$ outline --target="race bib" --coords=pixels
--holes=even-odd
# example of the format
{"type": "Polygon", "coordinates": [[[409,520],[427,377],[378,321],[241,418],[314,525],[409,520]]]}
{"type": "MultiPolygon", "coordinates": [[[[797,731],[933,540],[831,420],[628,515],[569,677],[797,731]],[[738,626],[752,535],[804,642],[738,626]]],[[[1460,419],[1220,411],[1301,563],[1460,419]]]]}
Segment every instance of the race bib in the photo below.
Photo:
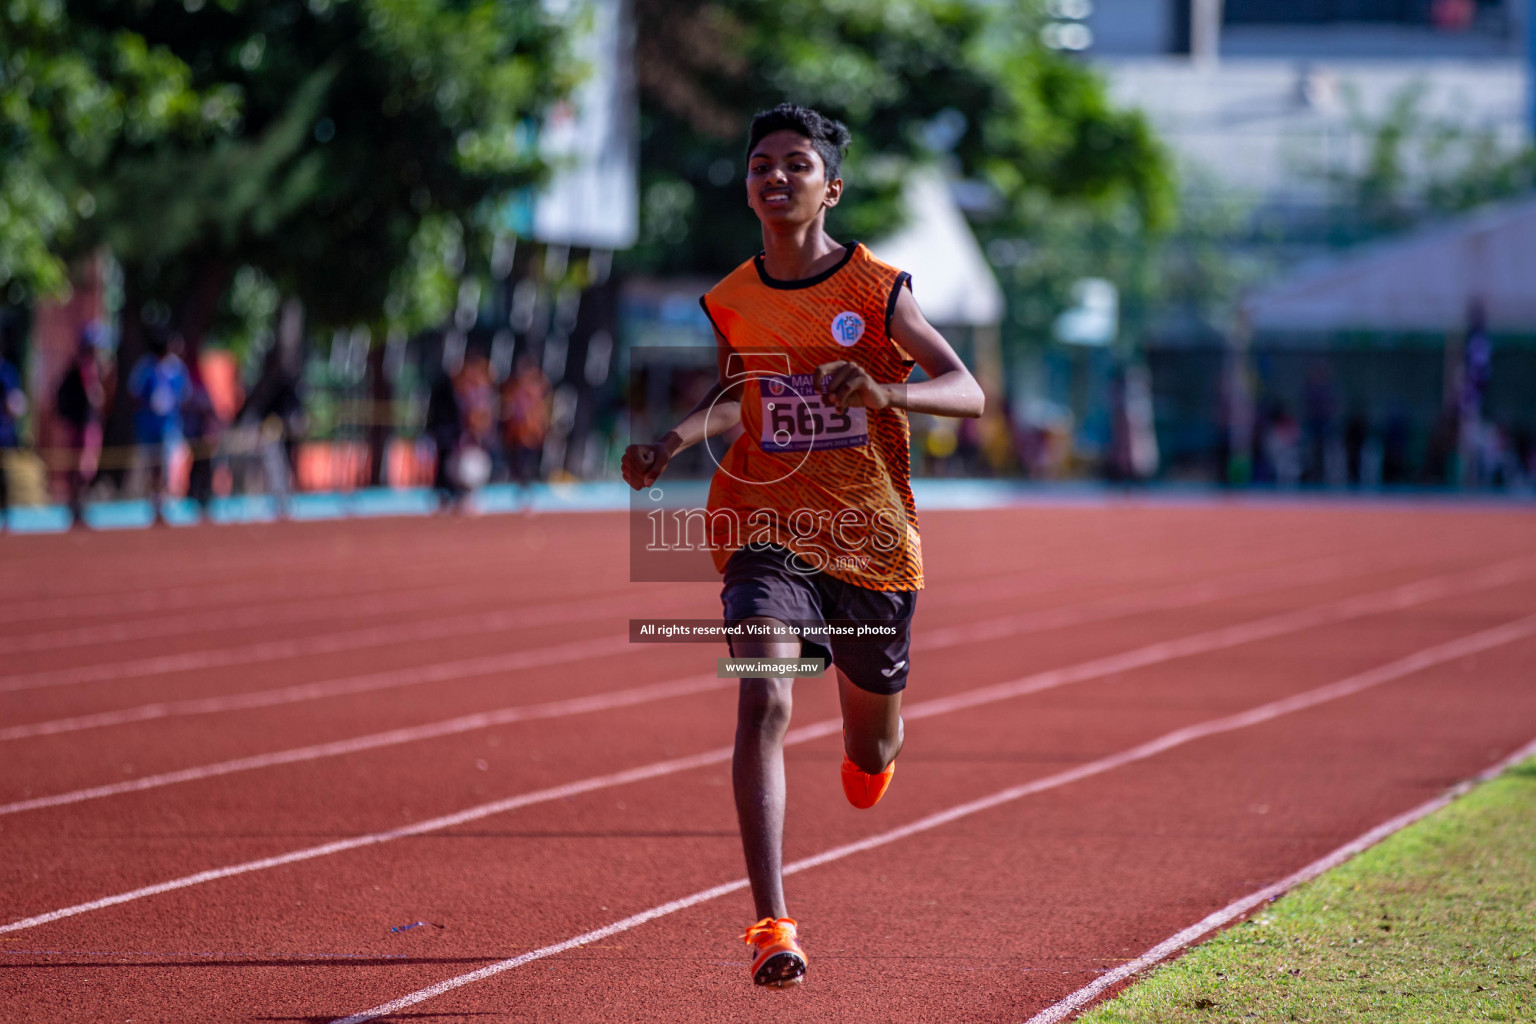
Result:
{"type": "Polygon", "coordinates": [[[814,386],[812,374],[760,378],[761,416],[761,447],[764,452],[777,453],[860,446],[868,443],[866,409],[857,406],[841,411],[823,397],[814,386]]]}

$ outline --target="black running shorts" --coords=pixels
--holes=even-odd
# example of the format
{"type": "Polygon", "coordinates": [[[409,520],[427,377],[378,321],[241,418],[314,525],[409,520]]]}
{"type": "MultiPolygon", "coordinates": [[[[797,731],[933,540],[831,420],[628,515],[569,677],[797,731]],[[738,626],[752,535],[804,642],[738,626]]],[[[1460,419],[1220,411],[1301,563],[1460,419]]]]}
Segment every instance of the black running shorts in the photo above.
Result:
{"type": "Polygon", "coordinates": [[[725,566],[721,596],[726,624],[736,624],[751,618],[772,618],[824,638],[824,643],[802,638],[802,657],[822,657],[842,671],[855,686],[873,693],[891,695],[905,688],[909,671],[910,629],[916,595],[914,591],[880,591],[859,587],[812,569],[794,554],[776,546],[747,547],[735,551],[725,566]],[[847,633],[858,624],[881,628],[875,636],[853,637],[847,633]]]}

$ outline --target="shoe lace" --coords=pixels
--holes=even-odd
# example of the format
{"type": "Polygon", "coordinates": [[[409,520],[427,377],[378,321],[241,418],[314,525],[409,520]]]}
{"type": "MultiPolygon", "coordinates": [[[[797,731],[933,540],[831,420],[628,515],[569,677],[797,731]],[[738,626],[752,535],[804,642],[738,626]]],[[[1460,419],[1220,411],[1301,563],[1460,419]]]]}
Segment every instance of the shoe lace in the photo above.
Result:
{"type": "Polygon", "coordinates": [[[766,917],[749,927],[742,937],[744,942],[758,947],[775,942],[794,939],[797,923],[794,919],[766,917]]]}

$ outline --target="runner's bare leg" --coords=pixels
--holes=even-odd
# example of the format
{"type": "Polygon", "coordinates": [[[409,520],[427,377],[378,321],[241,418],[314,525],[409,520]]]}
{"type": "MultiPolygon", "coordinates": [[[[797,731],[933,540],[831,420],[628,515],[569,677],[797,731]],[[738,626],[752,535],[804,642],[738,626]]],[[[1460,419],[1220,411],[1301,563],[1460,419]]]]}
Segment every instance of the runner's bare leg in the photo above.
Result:
{"type": "MultiPolygon", "coordinates": [[[[782,842],[786,800],[783,749],[792,709],[792,679],[780,677],[744,678],[740,681],[737,728],[732,768],[733,786],[748,875],[758,918],[787,916],[782,879],[782,842]]],[[[732,644],[734,658],[777,657],[799,657],[801,652],[799,640],[737,639],[732,644]]],[[[772,618],[751,618],[743,623],[783,625],[772,618]]]]}
{"type": "Polygon", "coordinates": [[[882,772],[898,755],[904,742],[904,730],[900,714],[901,692],[889,695],[876,694],[856,687],[840,669],[837,673],[844,728],[844,747],[848,756],[860,770],[872,775],[882,772]]]}

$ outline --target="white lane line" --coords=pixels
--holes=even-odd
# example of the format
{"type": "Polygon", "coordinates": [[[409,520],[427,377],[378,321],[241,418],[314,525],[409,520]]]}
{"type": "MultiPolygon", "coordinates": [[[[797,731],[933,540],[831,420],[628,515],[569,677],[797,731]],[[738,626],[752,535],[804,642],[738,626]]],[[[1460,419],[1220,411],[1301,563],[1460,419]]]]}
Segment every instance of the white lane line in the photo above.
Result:
{"type": "Polygon", "coordinates": [[[1128,651],[920,703],[903,709],[904,718],[918,718],[948,713],[1186,657],[1291,634],[1315,627],[1339,623],[1374,614],[1397,611],[1438,599],[1515,582],[1530,575],[1534,562],[1527,560],[1497,565],[1468,573],[1438,577],[1192,635],[1173,640],[1157,642],[1128,651]]]}
{"type": "MultiPolygon", "coordinates": [[[[1261,579],[1249,574],[1225,582],[1203,581],[1125,597],[1111,597],[1075,606],[1022,613],[926,633],[913,640],[913,650],[920,652],[1097,621],[1142,611],[1171,610],[1216,600],[1284,588],[1345,574],[1336,560],[1325,560],[1326,564],[1302,563],[1261,579]]],[[[58,806],[279,765],[290,764],[497,726],[533,717],[550,718],[557,714],[532,714],[527,707],[512,707],[358,737],[200,766],[0,805],[0,816],[58,806]]],[[[547,707],[573,708],[560,714],[574,714],[667,699],[669,686],[691,684],[692,678],[616,691],[577,700],[558,702],[547,707]],[[650,695],[630,699],[628,693],[650,695]]],[[[1038,689],[1046,682],[1036,678],[1038,689]]]]}
{"type": "Polygon", "coordinates": [[[463,599],[464,587],[455,585],[413,591],[396,589],[380,594],[370,594],[353,598],[314,598],[277,605],[269,604],[176,616],[160,616],[0,637],[0,654],[24,653],[120,642],[153,639],[226,629],[277,625],[295,621],[309,621],[318,614],[361,615],[414,611],[442,600],[463,599]]]}
{"type": "Polygon", "coordinates": [[[735,680],[702,675],[564,700],[492,710],[413,727],[406,727],[347,739],[252,756],[53,795],[0,804],[0,816],[53,807],[248,771],[338,756],[520,722],[549,719],[623,708],[737,685],[735,680]]]}
{"type": "MultiPolygon", "coordinates": [[[[168,611],[189,606],[205,606],[278,599],[291,595],[294,590],[292,581],[267,584],[232,583],[214,587],[183,587],[167,591],[95,594],[72,598],[40,598],[34,601],[10,602],[0,606],[0,614],[7,625],[43,619],[120,614],[126,609],[136,612],[168,611]]],[[[331,593],[339,597],[358,591],[349,590],[348,585],[358,582],[353,579],[305,585],[306,594],[331,593]]],[[[389,585],[385,584],[378,589],[383,590],[389,585]]]]}
{"type": "MultiPolygon", "coordinates": [[[[1433,647],[1363,673],[1285,699],[1178,730],[1119,753],[926,816],[908,824],[785,865],[784,875],[797,873],[887,845],[1022,798],[1105,773],[1205,737],[1241,729],[1348,696],[1441,663],[1536,635],[1536,616],[1530,617],[1433,647]]],[[[449,979],[337,1021],[332,1024],[359,1024],[392,1014],[455,989],[521,966],[634,928],[655,919],[747,887],[747,879],[737,879],[652,908],[593,931],[449,979]]]]}
{"type": "MultiPolygon", "coordinates": [[[[129,593],[118,591],[80,595],[94,603],[67,609],[64,603],[78,598],[40,598],[12,608],[0,602],[0,623],[7,625],[28,619],[87,614],[140,613],[185,605],[219,605],[232,599],[236,603],[219,611],[170,616],[160,615],[0,636],[0,653],[17,653],[199,633],[233,627],[249,627],[304,620],[315,609],[361,614],[431,607],[438,597],[462,597],[464,591],[496,582],[494,574],[460,576],[454,584],[413,587],[399,583],[400,577],[413,578],[428,563],[368,575],[350,574],[339,584],[332,578],[328,586],[316,581],[256,582],[129,593]],[[351,590],[362,578],[375,585],[373,589],[351,590]],[[303,602],[288,601],[296,592],[306,595],[303,602]],[[178,595],[167,603],[166,594],[178,595]]],[[[1032,573],[1022,587],[1016,573],[995,570],[951,578],[975,601],[987,596],[1012,597],[1061,589],[1064,569],[1051,574],[1032,573]]],[[[632,586],[598,588],[571,600],[596,598],[621,592],[632,594],[632,586]]],[[[1272,562],[1249,567],[1249,572],[1269,569],[1272,562]]],[[[674,585],[668,587],[674,594],[685,587],[674,585]]]]}
{"type": "MultiPolygon", "coordinates": [[[[1170,610],[1223,597],[1232,597],[1336,578],[1350,573],[1335,560],[1320,559],[1264,575],[1241,573],[1230,581],[1202,581],[1156,590],[1144,595],[1113,596],[1079,605],[1002,617],[954,630],[937,629],[918,643],[937,647],[1084,623],[1147,610],[1170,610]],[[979,635],[989,629],[992,635],[979,635]]],[[[62,719],[22,724],[0,730],[0,742],[173,717],[274,706],[298,701],[414,684],[413,672],[432,670],[428,667],[385,676],[404,680],[373,685],[376,674],[228,696],[160,702],[62,719]]],[[[452,674],[430,674],[423,682],[434,682],[497,670],[480,668],[484,658],[441,666],[452,674]],[[453,668],[455,664],[468,667],[462,674],[453,668]]],[[[633,611],[633,601],[613,600],[620,613],[633,611]]],[[[964,600],[942,602],[941,606],[968,603],[964,600]]],[[[388,632],[387,627],[368,632],[388,632]]]]}
{"type": "MultiPolygon", "coordinates": [[[[459,614],[433,619],[390,624],[296,639],[272,641],[125,661],[117,661],[21,675],[0,676],[0,693],[5,693],[95,682],[116,681],[174,672],[184,672],[322,655],[472,635],[505,630],[567,624],[625,614],[635,606],[632,594],[526,608],[504,609],[482,614],[459,614]]],[[[652,599],[669,606],[698,603],[697,595],[680,595],[652,599]]]]}
{"type": "MultiPolygon", "coordinates": [[[[730,760],[732,748],[724,747],[694,755],[668,760],[495,801],[395,829],[366,834],[284,854],[205,871],[66,908],[0,926],[0,934],[211,881],[299,862],[435,831],[550,800],[672,774],[730,760]]],[[[960,703],[954,697],[916,703],[903,711],[909,717],[924,717],[1037,691],[1049,686],[1059,686],[1125,670],[1122,656],[1114,656],[1069,669],[1033,674],[1007,684],[986,688],[989,698],[960,703]],[[1086,671],[1086,665],[1099,665],[1097,671],[1086,671]]],[[[1192,636],[1179,643],[1151,645],[1162,652],[1158,657],[1137,661],[1137,667],[1184,656],[1225,649],[1247,641],[1247,636],[1229,628],[1192,636]]],[[[784,741],[787,747],[837,733],[842,726],[840,717],[791,730],[784,741]]],[[[1438,594],[1445,589],[1417,584],[1395,590],[1418,589],[1421,594],[1438,594]]],[[[1465,581],[1496,576],[1494,570],[1484,570],[1461,577],[1465,581]]]]}
{"type": "MultiPolygon", "coordinates": [[[[309,621],[328,612],[349,618],[438,608],[440,602],[464,598],[466,583],[417,589],[395,589],[353,597],[343,594],[305,600],[174,616],[164,616],[0,637],[0,654],[50,650],[309,621]]],[[[153,657],[130,663],[117,658],[104,663],[0,676],[0,693],[111,680],[287,657],[371,647],[382,630],[368,629],[308,638],[312,641],[332,641],[324,650],[298,650],[288,641],[238,648],[235,655],[225,648],[153,657]]],[[[537,604],[497,610],[508,615],[526,609],[519,625],[547,625],[565,621],[554,609],[588,607],[593,617],[632,612],[636,596],[625,590],[622,597],[612,591],[574,599],[557,605],[537,604]]],[[[698,596],[676,587],[646,596],[646,600],[680,603],[698,596]]],[[[1034,580],[1022,588],[1016,581],[992,597],[1011,597],[1046,589],[1034,580]]],[[[475,628],[497,628],[499,624],[478,623],[446,635],[461,635],[475,628]]],[[[292,590],[273,591],[267,598],[288,597],[292,590]]],[[[965,594],[971,601],[984,599],[967,588],[965,594]]],[[[400,624],[401,629],[421,624],[415,620],[400,624]]],[[[387,627],[391,639],[398,633],[397,627],[387,627]]],[[[447,617],[432,622],[453,622],[447,617]]]]}
{"type": "Polygon", "coordinates": [[[1075,605],[1027,611],[954,626],[927,629],[912,643],[915,650],[935,649],[987,641],[1025,633],[1080,625],[1146,612],[1172,611],[1220,600],[1248,596],[1310,584],[1323,583],[1355,575],[1368,560],[1345,561],[1334,556],[1291,564],[1260,575],[1249,571],[1152,590],[1138,594],[1114,595],[1075,605]]]}
{"type": "MultiPolygon", "coordinates": [[[[278,580],[265,577],[255,581],[225,583],[217,586],[198,584],[127,591],[119,587],[73,595],[46,595],[0,603],[0,620],[7,624],[51,618],[122,614],[126,609],[136,612],[153,611],[230,602],[242,604],[250,601],[289,597],[297,591],[312,596],[320,592],[341,595],[371,592],[353,590],[360,579],[376,585],[374,591],[387,591],[423,572],[433,574],[444,571],[441,562],[425,559],[407,563],[394,563],[387,569],[363,573],[350,571],[342,564],[312,577],[285,571],[278,580]]],[[[490,581],[486,576],[476,580],[490,581]]]]}
{"type": "MultiPolygon", "coordinates": [[[[206,871],[36,916],[0,925],[0,934],[22,930],[65,918],[217,880],[296,863],[453,827],[534,804],[576,796],[597,790],[646,780],[717,763],[730,758],[730,748],[724,748],[519,795],[395,829],[367,834],[266,858],[206,871]]],[[[823,729],[821,735],[831,734],[832,729],[823,729]]]]}
{"type": "MultiPolygon", "coordinates": [[[[633,611],[634,595],[601,594],[552,605],[497,610],[474,619],[460,615],[232,648],[225,647],[126,661],[119,659],[84,666],[0,676],[0,693],[105,681],[361,649],[385,643],[444,638],[507,627],[507,616],[519,616],[515,625],[542,626],[633,611]]],[[[286,604],[76,628],[0,639],[0,653],[15,652],[195,633],[208,630],[268,625],[308,618],[317,609],[340,608],[348,614],[377,614],[433,607],[433,595],[461,596],[463,585],[404,593],[393,591],[352,601],[336,597],[286,604]]],[[[941,601],[940,607],[1052,590],[1053,584],[1032,578],[1021,586],[1017,580],[1003,580],[1004,588],[961,586],[958,600],[941,601]]],[[[1306,583],[1348,575],[1345,560],[1329,557],[1284,567],[1280,570],[1306,583]]],[[[650,602],[692,603],[697,595],[676,590],[647,596],[650,602]]],[[[1197,590],[1221,584],[1216,580],[1174,585],[1173,590],[1197,590]]],[[[1240,581],[1266,572],[1251,569],[1233,574],[1240,581]]],[[[1118,608],[1128,598],[1100,599],[1118,608]]],[[[1368,560],[1355,559],[1354,567],[1368,560]]]]}
{"type": "MultiPolygon", "coordinates": [[[[560,603],[500,609],[474,620],[463,615],[334,633],[298,640],[276,641],[234,648],[225,647],[126,661],[119,659],[84,666],[0,676],[0,693],[98,682],[359,649],[391,642],[441,638],[506,627],[505,616],[520,616],[515,625],[541,626],[632,612],[635,596],[627,593],[601,593],[560,603]]],[[[349,617],[433,608],[437,597],[462,597],[463,583],[414,591],[392,590],[355,599],[342,595],[282,604],[88,626],[0,638],[0,653],[17,653],[268,625],[307,620],[318,610],[338,609],[349,617]]],[[[1017,580],[1003,580],[1004,587],[963,588],[961,603],[1047,591],[1059,584],[1032,579],[1021,586],[1017,580]]],[[[646,601],[681,605],[695,602],[698,594],[672,587],[670,591],[647,595],[646,601]]],[[[1338,565],[1339,559],[1319,559],[1307,565],[1338,565]]],[[[267,596],[288,596],[289,590],[267,596]]]]}
{"type": "Polygon", "coordinates": [[[577,641],[535,649],[387,671],[229,696],[153,703],[125,709],[0,729],[0,741],[11,741],[172,717],[271,707],[313,700],[527,669],[617,655],[633,650],[626,636],[577,641]]]}
{"type": "MultiPolygon", "coordinates": [[[[462,581],[453,584],[424,587],[393,587],[383,591],[315,597],[306,590],[306,599],[271,603],[170,616],[162,615],[101,624],[35,632],[0,638],[0,654],[32,652],[223,631],[234,628],[251,628],[312,621],[316,618],[360,618],[367,615],[418,612],[425,608],[440,610],[462,604],[475,596],[473,584],[462,581]]],[[[578,596],[571,601],[596,600],[603,596],[602,592],[578,596]]],[[[292,597],[290,589],[272,597],[292,597]]],[[[544,607],[532,602],[527,607],[544,607]]]]}
{"type": "Polygon", "coordinates": [[[1490,780],[1517,764],[1536,754],[1535,739],[1496,764],[1443,794],[1379,825],[1283,879],[1238,899],[1153,947],[1139,957],[1116,968],[1030,1018],[1027,1024],[1056,1024],[1087,1006],[1109,989],[1166,959],[1210,933],[1243,917],[1259,906],[1339,865],[1388,837],[1453,802],[1479,784],[1490,780]]]}
{"type": "MultiPolygon", "coordinates": [[[[401,581],[439,574],[444,579],[462,579],[466,573],[486,573],[476,578],[487,582],[521,572],[537,571],[542,558],[537,552],[506,549],[496,550],[494,562],[488,560],[483,543],[436,538],[429,546],[407,543],[387,562],[374,557],[380,538],[364,541],[362,547],[348,540],[338,544],[281,541],[271,544],[254,543],[247,537],[224,542],[223,552],[242,545],[252,558],[223,558],[183,548],[179,563],[166,562],[159,573],[147,579],[142,563],[143,551],[124,553],[107,567],[93,563],[86,588],[63,590],[58,583],[79,581],[69,577],[51,580],[43,591],[19,596],[6,589],[6,581],[0,578],[0,621],[14,621],[13,612],[34,612],[38,615],[72,615],[156,607],[166,598],[177,604],[200,604],[210,585],[225,584],[222,589],[237,595],[256,586],[278,587],[280,595],[308,591],[322,580],[354,582],[361,578],[384,581],[385,588],[401,581]],[[250,573],[258,575],[233,584],[225,581],[250,573]]],[[[19,579],[30,584],[53,569],[53,559],[41,557],[17,567],[19,579]]]]}

